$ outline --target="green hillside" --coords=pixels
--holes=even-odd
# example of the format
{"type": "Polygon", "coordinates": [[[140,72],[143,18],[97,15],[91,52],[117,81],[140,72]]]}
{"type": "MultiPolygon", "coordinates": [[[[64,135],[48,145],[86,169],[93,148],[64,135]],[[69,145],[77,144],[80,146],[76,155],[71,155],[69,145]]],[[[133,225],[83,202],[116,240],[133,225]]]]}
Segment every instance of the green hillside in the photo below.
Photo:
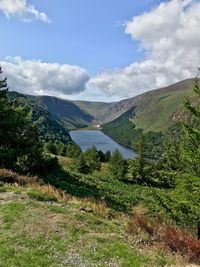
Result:
{"type": "MultiPolygon", "coordinates": [[[[164,88],[154,90],[132,98],[123,100],[115,103],[111,103],[80,101],[70,101],[49,96],[24,96],[27,102],[30,99],[29,105],[36,106],[39,111],[40,115],[37,115],[36,121],[42,126],[39,128],[43,136],[45,135],[45,131],[50,133],[50,130],[46,131],[45,125],[51,125],[56,124],[53,128],[60,128],[54,130],[62,135],[62,130],[67,130],[78,129],[86,127],[92,127],[98,125],[103,125],[103,131],[118,142],[127,146],[134,148],[134,143],[141,131],[144,131],[150,144],[149,151],[151,150],[157,153],[161,153],[162,149],[161,147],[163,142],[162,135],[170,128],[176,127],[177,123],[184,117],[183,106],[183,101],[186,96],[192,96],[192,79],[188,79],[164,88]],[[46,112],[45,120],[43,115],[41,114],[46,112]]],[[[44,140],[48,139],[47,135],[44,140]]],[[[193,100],[195,103],[195,99],[193,96],[193,100]]],[[[21,99],[23,98],[21,94],[21,99]]]]}
{"type": "Polygon", "coordinates": [[[26,107],[30,112],[32,119],[33,123],[37,128],[38,133],[41,141],[49,142],[47,141],[60,142],[66,144],[69,142],[72,142],[71,138],[68,132],[68,130],[61,126],[50,114],[47,110],[39,105],[38,106],[35,102],[24,95],[14,92],[9,92],[8,95],[10,101],[15,103],[15,105],[26,107]]]}
{"type": "Polygon", "coordinates": [[[188,79],[161,89],[154,90],[129,99],[123,100],[117,103],[110,109],[110,113],[116,119],[122,115],[123,113],[129,111],[132,107],[135,110],[130,114],[129,119],[135,124],[137,128],[142,128],[146,132],[152,131],[156,132],[160,131],[165,130],[172,124],[180,119],[183,108],[183,102],[185,97],[192,95],[192,87],[193,83],[192,79],[188,79]]]}
{"type": "Polygon", "coordinates": [[[187,266],[187,263],[199,263],[198,256],[199,243],[195,238],[195,224],[189,220],[181,217],[181,222],[184,229],[188,222],[191,234],[180,230],[168,218],[168,214],[154,194],[164,195],[176,198],[176,207],[179,211],[178,215],[182,216],[182,211],[186,217],[185,211],[180,209],[184,203],[195,203],[200,197],[195,195],[199,189],[199,182],[196,178],[192,182],[186,179],[174,189],[164,189],[155,188],[151,190],[146,186],[126,183],[109,175],[107,165],[102,165],[101,171],[86,175],[78,172],[74,164],[75,159],[58,157],[63,170],[52,172],[43,178],[43,183],[35,177],[21,176],[9,170],[0,169],[0,219],[1,223],[0,248],[0,266],[5,267],[19,266],[24,267],[31,267],[46,266],[53,267],[68,266],[107,267],[111,266],[126,267],[187,266]],[[188,187],[188,182],[195,194],[191,197],[188,187]],[[171,240],[170,234],[174,234],[177,241],[171,240]],[[175,253],[173,245],[178,248],[175,253]],[[185,190],[183,195],[183,186],[185,190]]]}
{"type": "Polygon", "coordinates": [[[118,142],[127,146],[134,147],[134,143],[137,139],[138,136],[143,130],[146,135],[147,140],[149,143],[149,152],[154,151],[150,154],[158,153],[158,154],[162,153],[163,135],[169,129],[177,128],[175,129],[178,130],[178,124],[184,117],[184,99],[189,95],[195,103],[194,94],[192,90],[193,84],[191,79],[189,79],[167,87],[142,94],[131,99],[124,100],[116,104],[112,109],[112,113],[118,112],[119,116],[114,120],[103,125],[103,132],[110,136],[118,142]],[[123,107],[125,109],[130,108],[125,112],[123,113],[123,107]]]}
{"type": "Polygon", "coordinates": [[[114,103],[97,102],[81,101],[71,101],[76,105],[82,110],[86,112],[94,117],[94,124],[96,123],[100,123],[105,120],[105,116],[106,117],[109,110],[114,104],[114,103]]]}
{"type": "Polygon", "coordinates": [[[137,128],[142,128],[146,132],[152,131],[156,132],[166,130],[172,125],[177,122],[178,122],[184,112],[184,104],[183,104],[185,97],[193,95],[192,88],[192,80],[187,80],[163,89],[159,90],[158,92],[154,91],[148,94],[141,96],[141,100],[139,102],[136,106],[136,110],[134,118],[132,120],[135,124],[137,128]]]}
{"type": "Polygon", "coordinates": [[[83,110],[82,110],[76,105],[72,102],[67,100],[61,99],[55,97],[45,96],[39,96],[33,97],[34,96],[30,97],[39,105],[48,110],[52,117],[58,121],[61,125],[67,129],[73,129],[82,128],[87,126],[93,121],[94,117],[83,110]]]}

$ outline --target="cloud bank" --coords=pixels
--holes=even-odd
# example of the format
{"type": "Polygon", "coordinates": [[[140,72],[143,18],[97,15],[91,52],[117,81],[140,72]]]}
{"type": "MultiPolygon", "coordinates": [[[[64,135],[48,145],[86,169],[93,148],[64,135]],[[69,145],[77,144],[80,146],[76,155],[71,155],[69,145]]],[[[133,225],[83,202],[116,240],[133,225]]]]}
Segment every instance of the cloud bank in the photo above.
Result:
{"type": "Polygon", "coordinates": [[[70,95],[77,94],[84,91],[89,78],[86,70],[81,68],[77,66],[67,65],[61,65],[57,63],[46,63],[36,60],[24,60],[19,57],[10,57],[0,62],[0,65],[4,69],[4,74],[8,79],[8,85],[10,88],[10,90],[15,90],[27,94],[42,94],[58,96],[65,96],[70,95]]]}
{"type": "Polygon", "coordinates": [[[200,36],[199,32],[200,26],[200,2],[193,0],[173,0],[164,2],[150,11],[132,18],[125,26],[125,32],[131,36],[133,40],[139,41],[140,47],[145,53],[145,57],[143,61],[134,63],[122,69],[105,72],[98,75],[90,80],[89,86],[100,90],[109,96],[130,97],[151,89],[159,88],[178,81],[195,76],[197,72],[197,68],[200,64],[200,36]]]}
{"type": "Polygon", "coordinates": [[[30,4],[25,0],[0,0],[0,10],[3,11],[7,18],[10,18],[10,16],[16,16],[20,18],[24,21],[31,21],[33,18],[37,20],[41,21],[45,23],[49,23],[51,22],[47,15],[43,12],[37,10],[34,6],[30,4]]]}

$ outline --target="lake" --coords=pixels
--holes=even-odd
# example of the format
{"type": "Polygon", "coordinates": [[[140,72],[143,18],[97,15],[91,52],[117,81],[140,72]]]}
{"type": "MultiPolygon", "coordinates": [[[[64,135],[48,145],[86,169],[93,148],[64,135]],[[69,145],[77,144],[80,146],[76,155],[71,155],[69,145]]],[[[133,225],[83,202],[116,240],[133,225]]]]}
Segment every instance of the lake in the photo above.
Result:
{"type": "Polygon", "coordinates": [[[124,158],[132,158],[135,156],[135,152],[131,149],[127,148],[124,146],[119,144],[109,137],[102,132],[101,131],[93,130],[78,130],[76,131],[70,131],[70,135],[72,139],[73,140],[80,146],[83,152],[89,148],[93,146],[95,146],[97,150],[101,150],[104,152],[108,151],[113,152],[117,149],[120,151],[124,158]]]}

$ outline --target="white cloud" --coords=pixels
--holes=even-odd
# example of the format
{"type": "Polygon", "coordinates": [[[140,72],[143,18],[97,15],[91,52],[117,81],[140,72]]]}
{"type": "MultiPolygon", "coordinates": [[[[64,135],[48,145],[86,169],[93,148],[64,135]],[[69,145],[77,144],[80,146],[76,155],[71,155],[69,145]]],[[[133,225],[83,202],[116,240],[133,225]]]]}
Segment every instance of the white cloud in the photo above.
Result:
{"type": "Polygon", "coordinates": [[[94,88],[99,89],[110,96],[131,97],[148,90],[158,88],[196,75],[197,69],[200,65],[200,36],[199,32],[200,26],[200,2],[197,0],[173,0],[162,3],[150,11],[132,18],[126,25],[125,32],[131,36],[133,40],[139,41],[141,49],[145,50],[145,58],[140,62],[136,62],[125,68],[102,73],[90,80],[89,85],[94,88]]]}
{"type": "Polygon", "coordinates": [[[87,72],[83,69],[77,66],[67,65],[61,65],[57,63],[49,64],[51,63],[44,63],[40,61],[36,60],[24,60],[19,57],[10,57],[0,62],[0,66],[2,66],[5,75],[8,79],[8,84],[11,90],[15,90],[27,94],[44,94],[58,96],[63,96],[77,94],[85,90],[85,86],[89,79],[87,72]]]}
{"type": "Polygon", "coordinates": [[[0,11],[3,11],[7,18],[10,18],[10,16],[16,16],[20,18],[24,21],[31,21],[34,17],[34,19],[39,20],[46,23],[50,23],[51,22],[47,15],[43,12],[37,10],[34,6],[30,4],[25,0],[0,0],[0,11]]]}

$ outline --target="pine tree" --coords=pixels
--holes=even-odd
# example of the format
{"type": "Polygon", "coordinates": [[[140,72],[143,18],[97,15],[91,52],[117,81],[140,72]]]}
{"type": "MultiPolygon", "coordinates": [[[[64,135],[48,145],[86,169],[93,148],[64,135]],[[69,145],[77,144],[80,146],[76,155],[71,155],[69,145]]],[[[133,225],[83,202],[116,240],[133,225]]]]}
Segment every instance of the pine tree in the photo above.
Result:
{"type": "Polygon", "coordinates": [[[111,173],[113,177],[119,179],[123,179],[125,176],[127,170],[126,161],[123,157],[119,150],[117,149],[116,149],[110,159],[108,164],[110,173],[111,173]]]}
{"type": "Polygon", "coordinates": [[[196,105],[192,103],[191,98],[186,98],[185,103],[185,107],[187,111],[187,119],[183,124],[183,128],[184,132],[183,141],[181,147],[181,159],[182,165],[185,170],[190,172],[198,176],[200,176],[200,91],[199,80],[197,77],[194,81],[194,92],[196,96],[195,101],[196,105]]]}
{"type": "Polygon", "coordinates": [[[99,153],[98,153],[97,149],[93,146],[93,147],[86,150],[84,154],[84,158],[88,166],[90,172],[93,172],[95,170],[100,170],[101,166],[99,153]]]}
{"type": "Polygon", "coordinates": [[[78,158],[75,163],[76,170],[81,173],[86,174],[89,172],[89,168],[84,158],[84,156],[82,153],[78,158]]]}
{"type": "MultiPolygon", "coordinates": [[[[4,79],[0,80],[0,166],[3,167],[13,169],[25,173],[32,172],[30,173],[35,173],[39,170],[42,163],[42,148],[38,138],[37,131],[33,125],[30,117],[28,111],[24,108],[16,107],[8,101],[7,96],[7,91],[8,89],[6,79],[5,77],[4,79]]],[[[0,76],[2,73],[1,67],[0,69],[0,76]]]]}
{"type": "MultiPolygon", "coordinates": [[[[3,78],[5,79],[0,80],[0,97],[4,96],[5,98],[6,94],[7,90],[8,92],[7,82],[7,78],[3,78]]],[[[0,68],[0,76],[3,72],[1,66],[0,68]]]]}

